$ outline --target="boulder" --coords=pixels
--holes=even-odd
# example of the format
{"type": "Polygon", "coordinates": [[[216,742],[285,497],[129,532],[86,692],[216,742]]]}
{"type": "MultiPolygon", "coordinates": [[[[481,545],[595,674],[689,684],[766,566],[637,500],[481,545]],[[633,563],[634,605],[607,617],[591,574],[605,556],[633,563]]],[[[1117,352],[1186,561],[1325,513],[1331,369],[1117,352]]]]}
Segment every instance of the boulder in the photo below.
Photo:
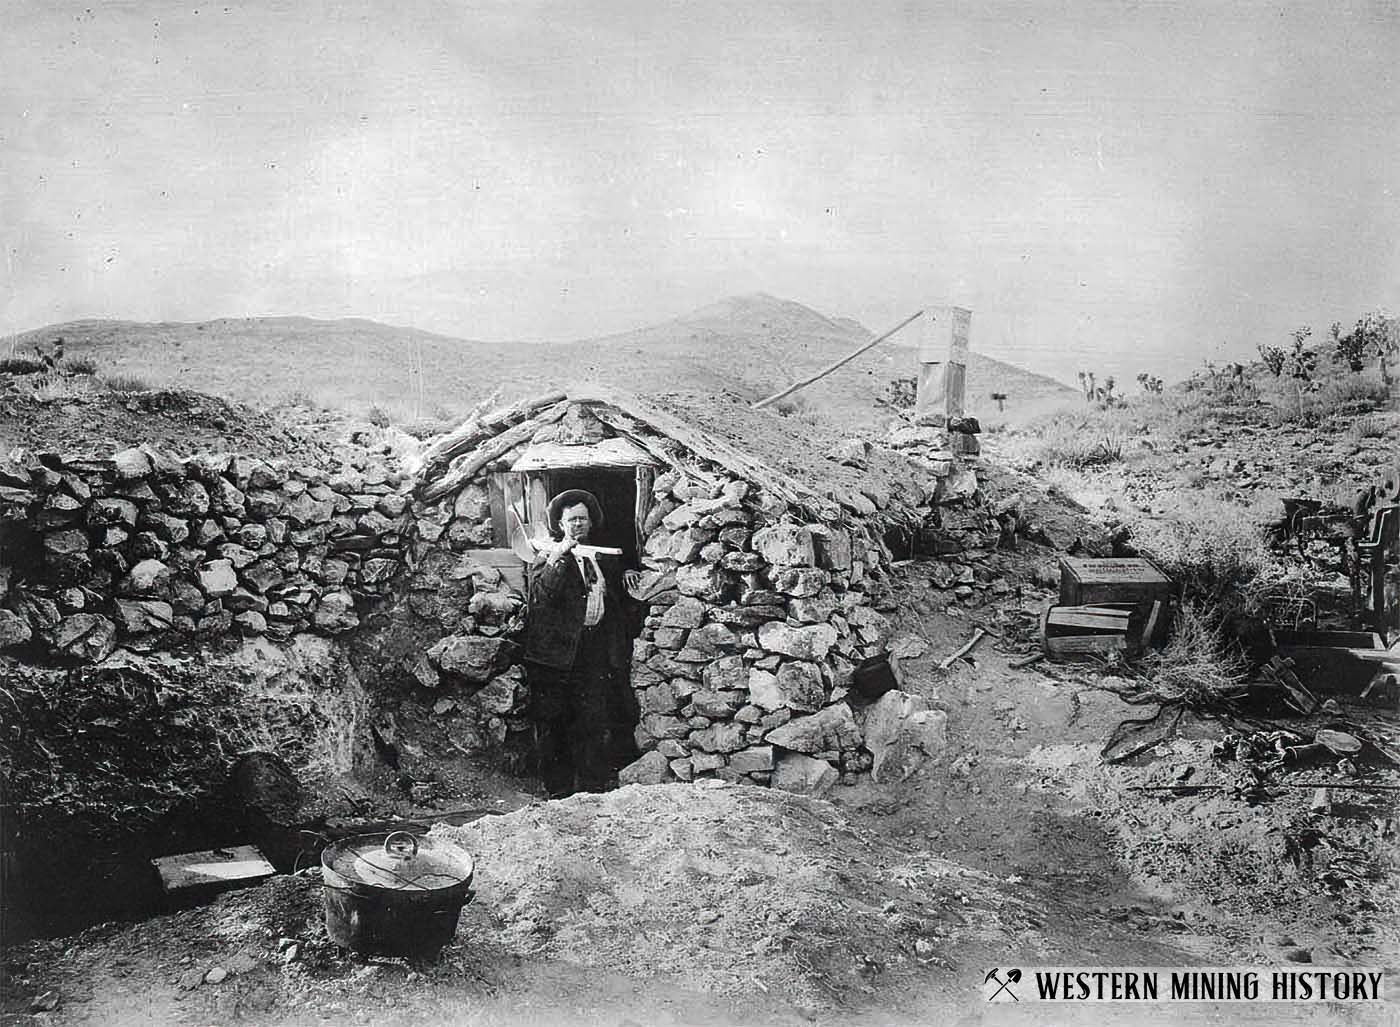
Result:
{"type": "Polygon", "coordinates": [[[329,522],[334,513],[333,504],[328,501],[317,500],[305,493],[291,500],[286,506],[286,514],[293,523],[304,527],[329,522]]]}
{"type": "MultiPolygon", "coordinates": [[[[87,517],[89,523],[96,525],[123,524],[133,528],[137,523],[138,509],[135,503],[119,497],[102,497],[93,500],[89,506],[87,517]]],[[[163,518],[167,515],[159,515],[163,518]]]]}
{"type": "Polygon", "coordinates": [[[742,690],[747,687],[749,675],[742,658],[736,654],[720,658],[707,665],[702,673],[702,681],[706,689],[733,691],[742,690]]]}
{"type": "Polygon", "coordinates": [[[943,445],[943,433],[941,428],[930,426],[901,425],[892,430],[887,438],[887,444],[893,448],[926,448],[941,449],[943,445]]]}
{"type": "Polygon", "coordinates": [[[743,551],[732,551],[724,553],[719,561],[722,567],[729,571],[739,573],[751,573],[762,569],[767,563],[759,553],[743,551]]]}
{"type": "Polygon", "coordinates": [[[165,511],[169,514],[183,518],[202,517],[210,511],[210,496],[205,487],[196,480],[187,479],[163,488],[165,511]]]}
{"type": "Polygon", "coordinates": [[[819,661],[825,658],[831,647],[837,642],[837,630],[829,624],[819,624],[801,627],[795,627],[782,623],[767,623],[759,627],[757,634],[759,646],[765,650],[793,657],[797,659],[819,661]]]}
{"type": "Polygon", "coordinates": [[[218,559],[207,562],[198,573],[200,587],[210,598],[219,598],[232,594],[239,584],[232,562],[226,559],[218,559]]]}
{"type": "Polygon", "coordinates": [[[689,742],[693,748],[712,753],[723,753],[734,752],[744,747],[744,725],[737,722],[716,723],[707,728],[689,733],[689,742]]]}
{"type": "Polygon", "coordinates": [[[743,693],[707,689],[707,690],[695,692],[690,699],[690,706],[694,712],[702,716],[715,719],[731,719],[739,708],[745,705],[745,698],[743,693]]]}
{"type": "Polygon", "coordinates": [[[32,634],[27,618],[8,610],[0,610],[0,649],[23,644],[30,641],[32,634]]]}
{"type": "Polygon", "coordinates": [[[273,517],[280,517],[285,511],[283,498],[279,493],[261,489],[252,489],[246,493],[245,499],[248,515],[259,520],[265,521],[273,517]]]}
{"type": "Polygon", "coordinates": [[[691,628],[698,627],[703,621],[706,609],[705,605],[700,599],[689,596],[683,596],[662,615],[660,623],[662,627],[675,628],[691,628]]]}
{"type": "Polygon", "coordinates": [[[976,494],[979,486],[975,471],[964,466],[954,465],[946,476],[940,479],[935,494],[935,500],[940,503],[969,499],[976,494]]]}
{"type": "Polygon", "coordinates": [[[241,578],[253,592],[265,593],[272,587],[281,583],[284,577],[282,570],[270,561],[262,560],[252,564],[242,571],[241,578]]]}
{"type": "Polygon", "coordinates": [[[523,678],[523,671],[518,667],[512,667],[491,679],[489,683],[473,695],[469,701],[488,713],[500,716],[511,714],[525,704],[526,688],[523,678]]]}
{"type": "Polygon", "coordinates": [[[648,714],[643,716],[639,727],[654,739],[683,739],[691,732],[688,723],[679,717],[661,714],[648,714]]]}
{"type": "Polygon", "coordinates": [[[265,633],[267,629],[267,622],[263,615],[253,610],[248,610],[237,614],[234,618],[234,624],[242,633],[250,635],[260,635],[265,633]]]}
{"type": "Polygon", "coordinates": [[[781,605],[740,606],[713,607],[708,614],[713,621],[733,627],[751,629],[769,621],[781,621],[787,618],[787,610],[781,605]]]}
{"type": "Polygon", "coordinates": [[[664,681],[639,692],[639,704],[642,713],[674,714],[682,708],[686,701],[670,681],[664,681]]]}
{"type": "Polygon", "coordinates": [[[463,520],[479,521],[490,516],[490,502],[488,490],[480,484],[469,484],[459,493],[454,505],[454,516],[463,520]]]}
{"type": "Polygon", "coordinates": [[[822,525],[815,525],[810,528],[816,555],[816,566],[832,571],[843,572],[850,570],[852,560],[852,546],[850,534],[845,530],[822,525]]]}
{"type": "Polygon", "coordinates": [[[444,675],[471,684],[484,684],[507,667],[516,653],[517,646],[507,639],[472,635],[446,636],[427,651],[428,658],[444,675]]]}
{"type": "Polygon", "coordinates": [[[733,754],[729,758],[729,767],[739,773],[759,773],[767,771],[772,771],[775,767],[775,749],[770,745],[748,747],[733,754]]]}
{"type": "Polygon", "coordinates": [[[151,473],[152,465],[148,455],[138,447],[130,447],[115,454],[112,459],[118,479],[129,480],[140,478],[151,473]]]}
{"type": "Polygon", "coordinates": [[[825,452],[826,457],[840,464],[864,470],[871,450],[871,444],[863,439],[847,438],[837,443],[825,452]]]}
{"type": "Polygon", "coordinates": [[[726,765],[726,760],[723,755],[715,753],[695,752],[690,757],[692,769],[695,773],[703,773],[718,770],[726,765]]]}
{"type": "Polygon", "coordinates": [[[946,723],[948,718],[944,711],[931,709],[924,698],[893,689],[861,713],[865,746],[873,753],[872,779],[877,783],[896,783],[904,781],[928,759],[938,757],[947,747],[946,723]]]}
{"type": "Polygon", "coordinates": [[[798,717],[767,733],[764,741],[795,752],[815,753],[857,748],[862,742],[861,733],[850,708],[844,701],[825,708],[809,716],[798,717]]]}
{"type": "Polygon", "coordinates": [[[778,524],[756,531],[752,538],[752,548],[763,560],[776,567],[809,567],[815,565],[815,553],[811,533],[805,526],[790,524],[778,524]]]}
{"type": "Polygon", "coordinates": [[[317,629],[328,633],[335,634],[350,630],[358,626],[359,618],[355,611],[353,598],[348,592],[336,591],[325,594],[321,599],[313,616],[313,624],[317,629]]]}
{"type": "Polygon", "coordinates": [[[75,529],[50,532],[43,537],[43,545],[46,555],[70,555],[86,552],[89,547],[89,541],[85,532],[75,529]]]}
{"type": "Polygon", "coordinates": [[[677,569],[676,576],[676,587],[683,595],[695,597],[714,604],[723,603],[735,587],[736,579],[717,565],[711,564],[687,564],[677,569]]]}
{"type": "Polygon", "coordinates": [[[188,523],[184,520],[158,512],[148,512],[143,515],[143,523],[149,526],[156,535],[165,541],[177,544],[186,540],[190,534],[188,523]]]}
{"type": "Polygon", "coordinates": [[[731,628],[724,624],[710,623],[689,632],[685,648],[688,655],[679,658],[708,658],[720,656],[739,648],[741,644],[739,637],[731,628]]]}
{"type": "Polygon", "coordinates": [[[770,572],[769,577],[774,589],[793,597],[811,597],[817,595],[828,583],[828,572],[815,568],[803,567],[801,568],[778,568],[770,572]]]}
{"type": "Polygon", "coordinates": [[[139,596],[161,594],[166,591],[171,581],[172,572],[167,565],[157,559],[145,559],[135,564],[119,586],[119,593],[128,596],[139,596]]]}
{"type": "Polygon", "coordinates": [[[116,628],[112,621],[105,617],[89,613],[77,613],[61,621],[52,631],[52,643],[55,649],[67,656],[94,662],[102,661],[114,650],[116,642],[116,628]]]}
{"type": "Polygon", "coordinates": [[[638,759],[618,772],[619,785],[652,785],[664,783],[671,777],[670,764],[666,757],[655,751],[644,754],[638,759]]]}
{"type": "Polygon", "coordinates": [[[820,667],[814,663],[802,661],[788,661],[779,668],[776,677],[776,689],[783,699],[781,704],[795,711],[812,712],[820,709],[825,699],[825,691],[820,667]]]}
{"type": "Polygon", "coordinates": [[[828,620],[837,609],[837,602],[833,596],[815,596],[808,598],[794,598],[787,605],[787,612],[792,619],[804,624],[822,623],[828,620]]]}
{"type": "Polygon", "coordinates": [[[130,634],[139,634],[152,631],[162,631],[170,628],[174,620],[174,611],[169,603],[158,600],[136,600],[118,599],[115,604],[117,622],[124,632],[130,634]]]}
{"type": "Polygon", "coordinates": [[[776,755],[770,783],[772,787],[799,794],[820,797],[829,792],[839,779],[838,771],[828,762],[798,753],[784,752],[776,755]]]}

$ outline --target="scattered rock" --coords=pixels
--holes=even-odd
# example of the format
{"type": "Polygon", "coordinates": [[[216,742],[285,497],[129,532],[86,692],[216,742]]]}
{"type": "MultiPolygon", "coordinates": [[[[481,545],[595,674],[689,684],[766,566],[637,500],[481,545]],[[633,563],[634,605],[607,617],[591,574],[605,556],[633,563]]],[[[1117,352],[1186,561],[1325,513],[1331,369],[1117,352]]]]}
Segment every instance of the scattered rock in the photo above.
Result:
{"type": "Polygon", "coordinates": [[[821,797],[831,790],[839,779],[839,772],[828,762],[795,752],[777,753],[770,783],[772,787],[799,794],[821,797]]]}
{"type": "Polygon", "coordinates": [[[655,750],[645,754],[619,772],[618,779],[620,785],[649,785],[662,784],[671,777],[670,764],[666,757],[655,750]]]}

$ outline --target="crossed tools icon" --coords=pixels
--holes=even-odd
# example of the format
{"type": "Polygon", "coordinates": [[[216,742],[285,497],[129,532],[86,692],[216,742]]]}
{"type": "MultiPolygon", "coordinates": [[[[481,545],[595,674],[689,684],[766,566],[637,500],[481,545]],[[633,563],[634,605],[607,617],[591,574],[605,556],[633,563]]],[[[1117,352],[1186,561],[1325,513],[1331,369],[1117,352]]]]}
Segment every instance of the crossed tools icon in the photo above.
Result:
{"type": "Polygon", "coordinates": [[[998,968],[994,968],[987,973],[984,979],[984,984],[995,983],[999,986],[988,997],[988,1001],[994,1001],[1004,991],[1014,1001],[1020,1002],[1018,998],[1009,986],[1020,981],[1022,977],[1022,972],[1019,968],[1006,970],[1004,981],[1000,976],[998,968]]]}

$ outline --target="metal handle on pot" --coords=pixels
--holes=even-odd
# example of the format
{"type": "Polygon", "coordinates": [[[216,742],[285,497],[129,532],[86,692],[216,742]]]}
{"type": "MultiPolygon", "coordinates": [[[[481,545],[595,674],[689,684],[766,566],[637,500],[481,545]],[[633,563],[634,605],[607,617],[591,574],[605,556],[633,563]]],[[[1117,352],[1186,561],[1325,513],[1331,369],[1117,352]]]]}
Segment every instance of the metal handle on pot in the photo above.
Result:
{"type": "Polygon", "coordinates": [[[383,848],[386,854],[392,857],[412,858],[417,855],[419,847],[418,839],[410,832],[401,830],[390,833],[385,839],[383,848]],[[410,847],[405,854],[403,840],[407,840],[410,847]]]}

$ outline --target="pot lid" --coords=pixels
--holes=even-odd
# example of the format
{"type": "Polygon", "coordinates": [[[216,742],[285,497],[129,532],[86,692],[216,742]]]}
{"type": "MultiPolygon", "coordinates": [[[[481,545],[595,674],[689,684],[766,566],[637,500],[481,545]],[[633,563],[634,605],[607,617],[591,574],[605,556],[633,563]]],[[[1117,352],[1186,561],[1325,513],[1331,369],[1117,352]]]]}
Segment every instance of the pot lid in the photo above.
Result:
{"type": "Polygon", "coordinates": [[[454,887],[472,879],[475,865],[470,855],[456,846],[414,835],[406,831],[398,831],[385,835],[364,835],[345,839],[326,849],[323,855],[324,864],[347,881],[395,891],[427,891],[454,887]]]}

